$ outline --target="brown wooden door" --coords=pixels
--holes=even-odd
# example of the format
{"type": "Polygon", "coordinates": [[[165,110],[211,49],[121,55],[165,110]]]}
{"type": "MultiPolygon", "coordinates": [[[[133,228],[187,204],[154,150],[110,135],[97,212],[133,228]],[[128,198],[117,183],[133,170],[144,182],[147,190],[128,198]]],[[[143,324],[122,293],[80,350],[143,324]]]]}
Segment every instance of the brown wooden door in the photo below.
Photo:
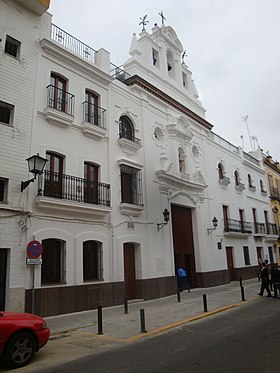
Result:
{"type": "Polygon", "coordinates": [[[187,278],[189,283],[191,287],[196,287],[196,278],[195,257],[193,240],[192,219],[192,213],[191,209],[179,206],[171,205],[172,222],[173,242],[174,252],[175,274],[177,266],[182,266],[187,272],[187,278]]]}
{"type": "Polygon", "coordinates": [[[230,280],[233,281],[235,280],[234,264],[233,259],[232,247],[226,247],[226,251],[227,261],[228,269],[230,277],[230,280]]]}
{"type": "Polygon", "coordinates": [[[84,202],[96,204],[98,204],[98,173],[99,169],[97,165],[86,162],[84,164],[84,179],[85,177],[84,186],[84,202]]]}
{"type": "Polygon", "coordinates": [[[63,157],[57,154],[49,152],[47,152],[46,157],[48,160],[45,167],[45,178],[44,195],[56,198],[62,198],[62,191],[63,169],[63,157]]]}
{"type": "Polygon", "coordinates": [[[125,291],[125,295],[128,299],[132,299],[136,298],[136,285],[135,264],[135,245],[132,243],[125,243],[124,246],[124,273],[125,291]]]}
{"type": "Polygon", "coordinates": [[[6,287],[6,276],[7,256],[7,249],[0,249],[0,311],[4,311],[5,309],[5,305],[6,287]]]}
{"type": "Polygon", "coordinates": [[[259,265],[261,268],[261,262],[263,261],[262,254],[262,247],[258,247],[256,248],[257,252],[257,256],[259,265]]]}

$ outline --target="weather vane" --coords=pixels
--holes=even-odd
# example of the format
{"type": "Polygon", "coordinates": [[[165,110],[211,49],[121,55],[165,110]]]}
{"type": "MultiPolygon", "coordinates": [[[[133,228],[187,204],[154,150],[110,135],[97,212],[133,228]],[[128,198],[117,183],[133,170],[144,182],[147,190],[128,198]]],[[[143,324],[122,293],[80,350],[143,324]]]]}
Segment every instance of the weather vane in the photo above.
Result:
{"type": "Polygon", "coordinates": [[[162,20],[162,25],[164,25],[164,20],[166,20],[166,18],[164,16],[163,11],[159,12],[161,13],[158,13],[160,16],[162,20]]]}
{"type": "Polygon", "coordinates": [[[142,30],[143,31],[145,31],[145,27],[149,22],[150,21],[146,20],[147,16],[146,14],[143,18],[143,20],[140,16],[141,23],[140,21],[139,25],[143,25],[142,30]]]}
{"type": "Polygon", "coordinates": [[[183,65],[185,62],[184,61],[185,57],[187,57],[186,51],[185,49],[182,55],[182,61],[183,65]]]}

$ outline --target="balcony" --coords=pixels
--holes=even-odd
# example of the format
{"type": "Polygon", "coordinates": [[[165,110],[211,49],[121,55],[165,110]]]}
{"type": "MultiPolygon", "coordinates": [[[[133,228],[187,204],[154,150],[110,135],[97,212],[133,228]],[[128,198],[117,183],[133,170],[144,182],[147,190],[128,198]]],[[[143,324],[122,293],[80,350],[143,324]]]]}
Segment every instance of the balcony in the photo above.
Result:
{"type": "Polygon", "coordinates": [[[124,129],[120,123],[119,128],[119,139],[118,141],[123,150],[129,152],[133,152],[133,153],[138,150],[141,149],[142,145],[141,143],[141,139],[135,137],[133,133],[135,131],[128,131],[125,127],[124,129]]]}
{"type": "Polygon", "coordinates": [[[280,201],[280,194],[278,188],[272,187],[270,189],[270,194],[271,192],[270,197],[273,201],[274,200],[280,201]]]}
{"type": "Polygon", "coordinates": [[[47,87],[47,107],[45,110],[45,116],[48,122],[65,127],[67,127],[72,124],[74,117],[74,102],[75,96],[72,94],[50,84],[47,87]]]}
{"type": "Polygon", "coordinates": [[[96,50],[87,45],[66,32],[60,28],[53,24],[51,26],[51,39],[60,44],[65,48],[85,59],[94,64],[96,63],[96,50]]]}
{"type": "Polygon", "coordinates": [[[86,213],[102,215],[107,214],[111,211],[110,204],[110,185],[65,174],[61,174],[56,172],[52,172],[45,170],[42,175],[39,176],[38,185],[38,191],[36,201],[37,206],[41,208],[58,210],[66,212],[69,211],[76,211],[80,210],[82,213],[86,213]]]}
{"type": "Polygon", "coordinates": [[[83,133],[87,136],[92,137],[98,140],[103,138],[107,135],[106,120],[106,110],[98,106],[87,101],[82,103],[83,107],[83,118],[82,129],[83,133]]]}
{"type": "Polygon", "coordinates": [[[224,232],[228,234],[232,234],[237,235],[241,234],[242,236],[247,235],[251,235],[252,233],[252,226],[250,222],[242,221],[243,220],[226,219],[228,220],[224,220],[224,232]]]}
{"type": "Polygon", "coordinates": [[[239,182],[239,183],[235,185],[235,189],[240,192],[241,192],[245,189],[245,185],[244,184],[239,182]]]}
{"type": "Polygon", "coordinates": [[[230,179],[228,177],[224,176],[221,178],[219,178],[219,182],[222,186],[226,186],[230,183],[230,179]]]}
{"type": "Polygon", "coordinates": [[[267,235],[271,235],[276,236],[278,235],[277,226],[276,224],[272,223],[267,223],[266,226],[266,231],[267,235]]]}
{"type": "Polygon", "coordinates": [[[258,236],[264,236],[266,233],[265,225],[264,223],[260,223],[256,222],[254,223],[255,231],[255,235],[258,236]]]}
{"type": "Polygon", "coordinates": [[[130,74],[129,74],[124,70],[120,67],[117,66],[112,63],[110,63],[111,67],[110,72],[112,77],[122,82],[123,82],[130,77],[130,74]]]}

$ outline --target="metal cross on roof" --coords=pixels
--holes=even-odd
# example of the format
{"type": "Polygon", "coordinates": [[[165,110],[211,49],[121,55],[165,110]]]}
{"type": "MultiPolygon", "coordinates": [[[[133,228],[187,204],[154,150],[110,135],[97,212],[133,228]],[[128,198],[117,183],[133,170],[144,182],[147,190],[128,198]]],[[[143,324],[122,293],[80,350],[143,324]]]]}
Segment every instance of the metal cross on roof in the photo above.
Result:
{"type": "Polygon", "coordinates": [[[163,11],[159,12],[161,13],[158,13],[160,16],[162,20],[162,25],[164,25],[164,20],[166,20],[166,18],[164,16],[163,11]]]}
{"type": "Polygon", "coordinates": [[[145,27],[149,22],[150,21],[146,20],[147,16],[146,14],[142,19],[140,16],[141,23],[140,21],[139,25],[143,25],[142,30],[143,31],[145,31],[145,27]]]}

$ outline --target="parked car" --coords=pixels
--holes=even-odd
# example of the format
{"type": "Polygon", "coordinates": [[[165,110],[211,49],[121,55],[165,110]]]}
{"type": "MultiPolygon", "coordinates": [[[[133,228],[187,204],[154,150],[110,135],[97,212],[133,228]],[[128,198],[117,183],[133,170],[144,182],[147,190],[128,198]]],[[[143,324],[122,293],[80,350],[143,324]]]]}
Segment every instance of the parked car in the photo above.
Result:
{"type": "Polygon", "coordinates": [[[31,360],[36,352],[47,343],[50,335],[50,331],[44,319],[34,314],[8,312],[0,311],[0,357],[5,366],[11,368],[18,368],[27,365],[31,360]]]}

